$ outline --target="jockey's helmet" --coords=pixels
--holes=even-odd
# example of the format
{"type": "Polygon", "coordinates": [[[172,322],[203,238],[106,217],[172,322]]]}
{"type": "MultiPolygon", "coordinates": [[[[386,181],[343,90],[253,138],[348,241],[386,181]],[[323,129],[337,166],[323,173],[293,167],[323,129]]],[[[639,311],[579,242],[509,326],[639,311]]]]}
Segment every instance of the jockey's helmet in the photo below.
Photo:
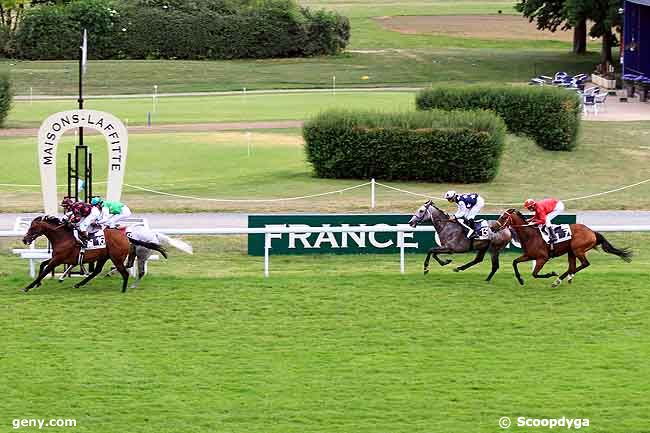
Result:
{"type": "Polygon", "coordinates": [[[62,201],[61,203],[61,207],[65,209],[67,209],[71,207],[74,204],[74,200],[73,199],[69,197],[65,197],[62,201]]]}
{"type": "Polygon", "coordinates": [[[535,200],[531,199],[527,199],[524,203],[524,206],[526,209],[533,210],[535,209],[537,204],[535,200]]]}
{"type": "Polygon", "coordinates": [[[96,196],[91,199],[91,205],[95,206],[98,205],[102,205],[103,201],[104,200],[100,197],[96,196]]]}
{"type": "Polygon", "coordinates": [[[450,190],[445,193],[444,198],[448,200],[448,201],[452,201],[457,195],[457,192],[452,190],[450,190]]]}

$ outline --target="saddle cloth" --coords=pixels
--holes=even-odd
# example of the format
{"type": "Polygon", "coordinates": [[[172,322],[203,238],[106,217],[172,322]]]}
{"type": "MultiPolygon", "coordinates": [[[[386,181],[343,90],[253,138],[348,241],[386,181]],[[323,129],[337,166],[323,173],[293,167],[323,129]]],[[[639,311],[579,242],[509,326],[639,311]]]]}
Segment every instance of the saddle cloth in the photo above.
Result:
{"type": "MultiPolygon", "coordinates": [[[[565,224],[561,225],[552,225],[551,228],[555,233],[557,238],[556,243],[564,242],[572,239],[572,234],[570,226],[571,225],[565,224]]],[[[550,242],[549,234],[546,231],[546,227],[542,225],[539,228],[542,237],[547,244],[551,243],[550,242]]]]}
{"type": "Polygon", "coordinates": [[[491,229],[487,220],[475,220],[474,229],[476,233],[476,240],[489,240],[490,238],[491,229]]]}
{"type": "Polygon", "coordinates": [[[85,247],[86,250],[92,250],[101,249],[106,247],[106,243],[103,230],[98,231],[94,232],[88,234],[88,240],[85,247]]]}

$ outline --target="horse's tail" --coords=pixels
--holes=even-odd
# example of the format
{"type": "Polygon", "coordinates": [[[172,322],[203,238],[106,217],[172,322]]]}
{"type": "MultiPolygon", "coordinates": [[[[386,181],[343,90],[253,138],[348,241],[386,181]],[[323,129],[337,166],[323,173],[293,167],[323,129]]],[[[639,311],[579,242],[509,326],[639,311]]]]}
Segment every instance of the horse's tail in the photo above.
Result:
{"type": "Polygon", "coordinates": [[[156,251],[163,255],[166,259],[168,258],[167,253],[165,248],[158,244],[135,239],[131,237],[128,237],[129,241],[133,244],[137,246],[139,246],[152,250],[156,251]]]}
{"type": "Polygon", "coordinates": [[[159,232],[155,232],[155,233],[159,240],[180,250],[188,254],[193,254],[193,247],[189,244],[183,241],[178,239],[172,238],[164,234],[159,232]]]}
{"type": "Polygon", "coordinates": [[[630,262],[633,254],[629,248],[625,248],[619,249],[615,247],[605,239],[605,237],[601,233],[597,232],[595,233],[597,241],[596,245],[598,246],[600,245],[605,252],[616,255],[626,262],[630,262]]]}

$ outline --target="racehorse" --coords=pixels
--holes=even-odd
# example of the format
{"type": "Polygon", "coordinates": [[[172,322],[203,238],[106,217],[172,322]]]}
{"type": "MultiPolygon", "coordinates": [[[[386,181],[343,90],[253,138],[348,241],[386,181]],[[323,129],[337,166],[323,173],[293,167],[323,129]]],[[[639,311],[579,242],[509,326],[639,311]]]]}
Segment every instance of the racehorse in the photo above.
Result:
{"type": "MultiPolygon", "coordinates": [[[[22,290],[27,293],[31,288],[40,286],[42,279],[58,266],[63,264],[72,265],[77,265],[81,248],[74,236],[72,228],[67,222],[63,222],[56,217],[47,215],[35,218],[31,223],[28,231],[22,240],[25,245],[29,245],[37,238],[43,235],[49,240],[52,246],[52,258],[41,263],[39,273],[36,279],[22,290]]],[[[122,293],[126,291],[129,274],[124,264],[131,249],[131,244],[149,246],[151,245],[129,239],[120,231],[116,229],[104,229],[104,235],[106,244],[105,248],[86,250],[83,259],[83,263],[95,263],[95,268],[93,272],[73,287],[77,288],[83,286],[100,273],[105,263],[110,259],[123,277],[122,293]]]]}
{"type": "MultiPolygon", "coordinates": [[[[131,237],[135,237],[139,240],[144,240],[158,245],[171,246],[184,252],[189,254],[193,254],[193,250],[191,245],[181,240],[169,237],[162,233],[149,230],[139,227],[134,227],[127,236],[131,237]]],[[[154,250],[143,246],[135,246],[135,254],[130,254],[127,268],[131,268],[134,264],[134,260],[137,259],[138,272],[136,280],[131,286],[131,288],[137,288],[139,283],[145,274],[145,266],[147,261],[152,254],[154,250]]],[[[106,275],[107,278],[117,272],[117,268],[112,268],[106,275]]]]}
{"type": "Polygon", "coordinates": [[[586,257],[589,250],[599,246],[606,252],[617,256],[627,262],[631,262],[632,252],[628,248],[619,249],[610,244],[601,233],[594,231],[582,224],[570,224],[572,239],[555,244],[553,251],[544,240],[537,226],[528,224],[523,214],[515,209],[509,209],[497,219],[497,230],[508,228],[514,229],[524,251],[522,255],[513,261],[515,275],[519,283],[523,285],[524,281],[519,272],[517,265],[521,262],[535,260],[535,267],[532,274],[534,278],[550,278],[558,274],[554,272],[539,275],[544,265],[552,258],[568,254],[569,269],[558,277],[551,287],[558,287],[567,276],[570,284],[577,273],[590,265],[586,257]],[[576,258],[582,263],[576,269],[576,258]]]}
{"type": "Polygon", "coordinates": [[[482,262],[487,252],[490,251],[491,257],[492,269],[486,280],[489,282],[499,268],[499,254],[508,244],[512,238],[509,229],[498,233],[491,232],[488,240],[471,240],[467,238],[463,227],[460,223],[451,220],[448,214],[436,206],[430,199],[419,208],[409,221],[410,226],[415,227],[422,222],[429,221],[433,224],[440,240],[441,246],[429,249],[424,264],[424,274],[429,273],[429,264],[431,255],[442,266],[448,265],[452,260],[442,261],[437,254],[451,254],[468,252],[476,250],[477,254],[474,260],[454,269],[456,273],[482,262]]]}

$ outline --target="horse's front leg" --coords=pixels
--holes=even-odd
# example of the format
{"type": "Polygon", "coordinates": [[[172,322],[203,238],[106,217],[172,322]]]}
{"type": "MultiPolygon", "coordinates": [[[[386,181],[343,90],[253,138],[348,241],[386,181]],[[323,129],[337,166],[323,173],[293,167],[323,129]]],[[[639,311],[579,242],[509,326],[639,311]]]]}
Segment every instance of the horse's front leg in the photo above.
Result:
{"type": "Polygon", "coordinates": [[[438,262],[441,267],[447,265],[452,262],[449,259],[444,261],[439,258],[437,254],[449,254],[454,252],[449,249],[442,247],[435,247],[428,250],[427,256],[424,263],[424,274],[426,275],[429,271],[429,264],[431,256],[438,262]]]}
{"type": "Polygon", "coordinates": [[[513,261],[513,266],[516,278],[520,284],[520,285],[524,285],[524,281],[518,269],[518,263],[524,262],[532,260],[532,258],[524,254],[513,261]]]}
{"type": "Polygon", "coordinates": [[[487,247],[486,249],[479,250],[475,258],[471,261],[465,264],[454,269],[455,272],[460,272],[465,270],[483,261],[487,251],[487,247]]]}
{"type": "Polygon", "coordinates": [[[548,261],[548,258],[537,258],[536,261],[535,267],[533,271],[532,276],[535,278],[544,278],[542,279],[550,278],[558,275],[556,274],[558,273],[552,272],[544,274],[539,274],[539,273],[544,266],[548,261]]]}
{"type": "Polygon", "coordinates": [[[48,260],[46,265],[44,267],[41,265],[39,274],[35,280],[23,289],[23,292],[27,292],[31,289],[35,287],[40,286],[41,280],[60,264],[60,261],[53,259],[48,260]]]}

